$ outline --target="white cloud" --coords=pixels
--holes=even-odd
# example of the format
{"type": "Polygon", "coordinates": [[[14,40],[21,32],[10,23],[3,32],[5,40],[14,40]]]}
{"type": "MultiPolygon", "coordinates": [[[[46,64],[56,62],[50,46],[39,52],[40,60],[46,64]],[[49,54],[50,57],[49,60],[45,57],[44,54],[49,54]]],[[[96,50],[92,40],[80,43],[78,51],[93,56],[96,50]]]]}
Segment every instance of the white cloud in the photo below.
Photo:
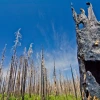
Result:
{"type": "MultiPolygon", "coordinates": [[[[67,69],[68,69],[71,63],[72,67],[76,67],[78,66],[77,59],[77,50],[75,46],[72,47],[72,46],[67,36],[69,34],[63,31],[60,35],[60,33],[56,31],[54,24],[55,23],[52,23],[52,27],[54,38],[54,42],[56,45],[54,49],[48,51],[48,49],[45,53],[45,64],[47,68],[52,70],[54,65],[53,66],[54,62],[54,58],[55,60],[57,70],[58,69],[62,69],[60,70],[64,69],[62,70],[67,69]]],[[[75,45],[74,43],[73,45],[75,45]]]]}
{"type": "Polygon", "coordinates": [[[65,69],[69,69],[70,65],[74,66],[72,67],[77,67],[78,65],[76,55],[76,50],[71,50],[70,52],[70,50],[66,52],[57,50],[53,51],[55,52],[45,52],[45,66],[48,68],[46,69],[53,70],[54,63],[54,59],[55,61],[56,69],[65,70],[65,69]]]}
{"type": "MultiPolygon", "coordinates": [[[[55,61],[56,68],[57,70],[61,70],[65,71],[70,69],[70,65],[71,65],[73,69],[78,69],[77,54],[77,48],[74,46],[77,44],[73,43],[73,47],[71,42],[73,42],[73,41],[69,41],[68,36],[67,38],[68,33],[66,33],[63,29],[62,27],[62,32],[55,29],[55,27],[54,23],[51,24],[52,28],[53,36],[52,35],[53,40],[54,48],[49,49],[51,48],[45,50],[44,48],[45,65],[45,66],[48,70],[51,75],[51,72],[53,72],[54,64],[54,59],[55,61]]],[[[42,28],[43,30],[42,29],[41,31],[41,27],[39,27],[42,35],[42,33],[44,33],[45,39],[48,39],[48,37],[46,33],[47,33],[45,29],[42,28]]],[[[39,54],[38,56],[39,59],[39,54]]],[[[38,54],[40,53],[36,53],[38,54]]]]}
{"type": "Polygon", "coordinates": [[[8,75],[9,67],[4,67],[2,71],[3,71],[3,77],[6,77],[8,75]]]}

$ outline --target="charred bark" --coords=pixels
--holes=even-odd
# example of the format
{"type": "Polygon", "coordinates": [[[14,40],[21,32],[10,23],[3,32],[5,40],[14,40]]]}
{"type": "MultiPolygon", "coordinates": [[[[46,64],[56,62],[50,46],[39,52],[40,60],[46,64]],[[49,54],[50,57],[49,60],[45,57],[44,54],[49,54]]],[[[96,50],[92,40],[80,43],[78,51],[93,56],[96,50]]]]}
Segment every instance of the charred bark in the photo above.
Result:
{"type": "MultiPolygon", "coordinates": [[[[100,90],[99,92],[100,86],[99,88],[100,82],[100,67],[99,69],[100,63],[100,25],[99,20],[98,22],[93,11],[92,4],[88,2],[89,3],[85,3],[89,6],[88,9],[88,17],[85,13],[84,9],[80,9],[81,13],[79,14],[78,15],[73,7],[71,7],[76,27],[76,35],[78,48],[77,52],[77,56],[79,65],[80,77],[80,87],[81,93],[83,100],[87,100],[87,98],[88,98],[90,94],[93,99],[95,95],[96,97],[100,98],[100,90]],[[95,89],[92,90],[92,87],[96,87],[98,88],[97,90],[95,89]],[[91,76],[92,81],[88,78],[91,76]],[[84,26],[82,26],[80,28],[80,24],[84,26]],[[89,76],[90,72],[92,74],[89,76]],[[91,84],[91,86],[89,85],[86,84],[91,84]],[[93,93],[94,90],[94,95],[93,93]]],[[[93,100],[92,98],[91,100],[93,100]]]]}

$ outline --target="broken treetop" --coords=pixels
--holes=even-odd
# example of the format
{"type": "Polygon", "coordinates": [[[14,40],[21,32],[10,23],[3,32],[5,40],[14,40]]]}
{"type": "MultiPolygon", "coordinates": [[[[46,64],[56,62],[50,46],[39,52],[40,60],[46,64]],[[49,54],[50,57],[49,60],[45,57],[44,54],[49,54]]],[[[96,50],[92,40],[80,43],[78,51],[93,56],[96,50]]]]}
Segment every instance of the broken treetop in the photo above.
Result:
{"type": "Polygon", "coordinates": [[[98,21],[97,20],[93,11],[92,4],[88,2],[89,3],[85,3],[89,6],[88,9],[88,16],[86,16],[84,9],[81,8],[80,11],[82,12],[79,14],[77,14],[74,8],[71,6],[72,11],[74,20],[75,21],[77,36],[78,52],[78,59],[80,59],[80,58],[86,61],[89,60],[100,60],[100,22],[98,21]]]}

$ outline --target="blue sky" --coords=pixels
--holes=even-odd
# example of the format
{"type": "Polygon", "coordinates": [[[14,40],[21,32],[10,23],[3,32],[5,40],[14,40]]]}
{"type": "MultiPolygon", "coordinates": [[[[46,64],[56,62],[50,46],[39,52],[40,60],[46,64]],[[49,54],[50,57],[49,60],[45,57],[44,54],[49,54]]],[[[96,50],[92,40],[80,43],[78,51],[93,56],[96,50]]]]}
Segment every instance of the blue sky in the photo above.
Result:
{"type": "MultiPolygon", "coordinates": [[[[23,51],[24,47],[29,47],[30,43],[34,43],[33,45],[33,49],[34,53],[33,56],[37,56],[40,53],[42,44],[44,46],[45,56],[47,58],[45,62],[48,67],[52,69],[51,67],[53,63],[53,59],[57,60],[56,61],[56,66],[57,64],[58,68],[62,68],[66,69],[71,63],[73,67],[74,66],[79,66],[77,65],[76,48],[76,40],[75,25],[72,17],[72,13],[70,7],[71,2],[73,3],[74,7],[78,13],[80,12],[80,8],[84,8],[86,11],[87,14],[87,8],[86,4],[87,0],[0,0],[0,52],[2,52],[2,50],[5,44],[7,44],[6,59],[6,63],[8,63],[10,61],[8,60],[11,54],[11,49],[14,44],[15,37],[14,32],[16,32],[20,27],[21,29],[22,38],[21,42],[22,46],[18,48],[18,54],[21,54],[23,51]]],[[[91,0],[89,1],[93,4],[94,10],[98,20],[100,19],[99,8],[100,10],[100,0],[91,0]]]]}

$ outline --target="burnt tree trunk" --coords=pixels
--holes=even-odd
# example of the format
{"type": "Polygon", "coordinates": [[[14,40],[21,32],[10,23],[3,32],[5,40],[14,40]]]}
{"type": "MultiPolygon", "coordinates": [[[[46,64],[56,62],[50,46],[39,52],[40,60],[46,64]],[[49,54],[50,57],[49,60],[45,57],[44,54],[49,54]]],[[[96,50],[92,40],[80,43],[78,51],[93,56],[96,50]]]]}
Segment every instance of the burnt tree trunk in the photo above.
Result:
{"type": "Polygon", "coordinates": [[[24,100],[25,88],[26,83],[27,71],[28,64],[27,59],[24,59],[24,63],[25,63],[23,70],[24,73],[22,74],[24,74],[23,77],[23,78],[22,91],[22,100],[24,100]]]}
{"type": "Polygon", "coordinates": [[[79,14],[76,13],[75,9],[71,6],[72,11],[74,20],[75,21],[76,31],[77,44],[78,46],[77,53],[77,57],[79,65],[80,77],[80,87],[82,98],[84,100],[88,100],[86,99],[90,100],[89,98],[91,97],[91,100],[94,100],[92,99],[95,98],[100,98],[100,22],[98,21],[97,20],[93,11],[92,4],[88,2],[89,3],[85,3],[89,6],[88,9],[88,16],[86,16],[84,9],[80,9],[81,13],[79,14]]]}

